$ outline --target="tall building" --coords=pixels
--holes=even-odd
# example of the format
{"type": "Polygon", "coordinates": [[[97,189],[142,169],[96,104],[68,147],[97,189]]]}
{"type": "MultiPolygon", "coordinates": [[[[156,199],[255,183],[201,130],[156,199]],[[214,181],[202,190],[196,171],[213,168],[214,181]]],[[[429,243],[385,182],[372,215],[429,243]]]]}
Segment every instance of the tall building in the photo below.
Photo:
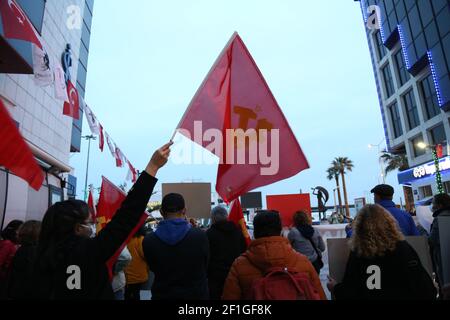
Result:
{"type": "Polygon", "coordinates": [[[438,192],[435,180],[435,167],[432,158],[431,147],[444,143],[444,156],[440,161],[444,190],[450,193],[450,154],[446,143],[450,138],[450,0],[360,0],[376,82],[388,151],[392,153],[406,155],[410,169],[398,173],[398,182],[404,186],[406,200],[410,205],[427,199],[438,192]],[[374,22],[377,17],[379,23],[374,22]]]}
{"type": "MultiPolygon", "coordinates": [[[[30,188],[25,181],[0,166],[0,224],[1,228],[14,219],[28,220],[32,219],[41,220],[47,208],[54,203],[75,196],[77,180],[70,165],[71,152],[80,152],[83,110],[80,110],[80,121],[62,114],[64,102],[55,98],[55,91],[52,85],[44,87],[35,84],[33,72],[33,45],[29,42],[5,37],[5,24],[0,15],[0,96],[17,125],[21,133],[30,146],[35,157],[44,170],[46,176],[43,185],[38,192],[30,188]]],[[[58,63],[65,65],[62,60],[71,61],[71,66],[65,75],[70,72],[71,82],[75,84],[80,97],[84,98],[85,93],[91,28],[94,0],[15,0],[15,4],[9,0],[8,5],[19,5],[40,36],[42,44],[52,67],[58,63]],[[71,52],[65,51],[70,44],[71,52]]]]}

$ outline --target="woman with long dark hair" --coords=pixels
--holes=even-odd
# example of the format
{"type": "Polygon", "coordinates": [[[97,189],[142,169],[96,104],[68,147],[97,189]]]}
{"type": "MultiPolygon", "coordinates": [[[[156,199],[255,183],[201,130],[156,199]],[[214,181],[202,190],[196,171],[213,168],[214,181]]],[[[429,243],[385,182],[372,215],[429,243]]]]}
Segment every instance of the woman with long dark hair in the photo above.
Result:
{"type": "Polygon", "coordinates": [[[138,225],[157,181],[155,177],[158,170],[167,163],[172,143],[168,143],[154,153],[146,169],[140,176],[112,219],[95,237],[93,231],[93,223],[86,203],[78,200],[71,200],[57,203],[48,209],[43,219],[37,252],[32,283],[33,291],[32,298],[41,299],[109,299],[113,301],[114,297],[106,263],[120,248],[134,228],[138,225]]]}

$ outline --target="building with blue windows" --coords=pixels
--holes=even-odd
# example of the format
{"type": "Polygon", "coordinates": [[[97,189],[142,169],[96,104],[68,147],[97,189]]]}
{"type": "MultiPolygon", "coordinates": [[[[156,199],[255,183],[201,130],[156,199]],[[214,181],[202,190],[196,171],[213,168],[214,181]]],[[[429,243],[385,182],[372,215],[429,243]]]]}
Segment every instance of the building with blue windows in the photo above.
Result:
{"type": "MultiPolygon", "coordinates": [[[[0,98],[6,106],[38,162],[44,170],[46,175],[44,182],[39,191],[30,188],[26,182],[0,166],[0,229],[13,219],[28,220],[41,220],[48,207],[54,203],[75,196],[77,180],[70,163],[71,152],[80,152],[83,112],[81,103],[79,121],[63,115],[63,101],[56,98],[54,87],[50,85],[44,87],[36,85],[33,74],[33,50],[31,42],[5,37],[5,22],[0,14],[0,98]]],[[[62,58],[69,43],[71,49],[70,57],[71,65],[70,72],[72,81],[82,99],[85,95],[90,39],[94,0],[15,0],[14,4],[19,6],[41,38],[43,46],[47,54],[52,68],[59,62],[63,66],[62,58]]]]}
{"type": "Polygon", "coordinates": [[[445,190],[450,193],[450,149],[445,147],[450,138],[450,1],[446,0],[359,0],[366,31],[376,82],[388,151],[392,153],[406,155],[410,169],[398,174],[399,183],[404,186],[406,200],[409,205],[430,197],[437,192],[434,177],[431,149],[418,147],[424,144],[431,146],[444,143],[444,157],[441,161],[442,177],[445,190]],[[379,23],[372,24],[375,14],[379,23]]]}

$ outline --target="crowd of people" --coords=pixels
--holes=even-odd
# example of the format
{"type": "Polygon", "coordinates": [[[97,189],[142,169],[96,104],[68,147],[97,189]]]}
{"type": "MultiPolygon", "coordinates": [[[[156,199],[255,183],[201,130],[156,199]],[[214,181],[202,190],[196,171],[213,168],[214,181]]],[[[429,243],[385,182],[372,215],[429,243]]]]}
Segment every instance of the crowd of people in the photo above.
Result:
{"type": "MultiPolygon", "coordinates": [[[[314,228],[309,214],[300,210],[293,215],[294,226],[283,237],[281,217],[277,211],[260,210],[253,219],[254,238],[248,245],[239,227],[229,221],[226,207],[218,206],[211,211],[211,224],[205,232],[187,217],[185,200],[181,194],[168,194],[163,198],[160,211],[163,218],[155,230],[136,229],[157,181],[156,172],[167,163],[170,152],[170,142],[154,153],[146,169],[140,176],[112,220],[97,235],[87,204],[76,199],[57,203],[48,209],[42,221],[11,221],[1,234],[0,249],[0,294],[2,299],[93,299],[140,300],[142,290],[151,288],[151,300],[265,300],[278,299],[327,300],[319,276],[324,264],[322,257],[326,245],[319,232],[314,228]],[[69,270],[74,266],[80,269],[79,285],[68,286],[69,270]],[[108,269],[108,261],[121,249],[112,269],[108,269]],[[125,248],[121,247],[132,232],[135,232],[125,248]]],[[[366,205],[346,229],[349,238],[350,254],[343,279],[339,283],[330,277],[326,287],[334,299],[428,299],[445,298],[445,288],[440,252],[438,219],[432,225],[429,240],[438,287],[422,264],[418,255],[404,237],[419,234],[411,215],[395,207],[393,200],[393,187],[381,184],[373,189],[376,205],[366,205]],[[381,272],[381,285],[369,286],[367,269],[377,266],[381,272]]],[[[450,215],[450,196],[445,194],[434,196],[432,209],[436,217],[450,215]]]]}

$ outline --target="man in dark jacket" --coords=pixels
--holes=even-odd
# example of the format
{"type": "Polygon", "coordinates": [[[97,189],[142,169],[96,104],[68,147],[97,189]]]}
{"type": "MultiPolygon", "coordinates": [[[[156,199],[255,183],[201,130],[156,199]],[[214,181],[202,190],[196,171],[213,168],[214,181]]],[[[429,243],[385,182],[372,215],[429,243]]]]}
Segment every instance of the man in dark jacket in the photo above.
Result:
{"type": "Polygon", "coordinates": [[[438,282],[441,289],[445,286],[445,280],[444,273],[450,274],[449,270],[445,271],[443,267],[441,252],[440,234],[439,225],[439,220],[444,218],[450,219],[450,196],[447,194],[439,194],[434,196],[432,203],[432,210],[434,219],[431,228],[429,240],[434,269],[436,273],[438,282]]]}
{"type": "Polygon", "coordinates": [[[235,259],[245,252],[246,248],[246,244],[245,239],[242,233],[233,222],[227,220],[228,216],[227,210],[221,206],[217,206],[212,210],[211,215],[212,224],[210,229],[207,232],[210,249],[210,261],[208,269],[208,278],[210,297],[213,300],[220,300],[222,295],[223,287],[231,266],[235,259]]]}
{"type": "Polygon", "coordinates": [[[375,187],[370,191],[374,194],[374,199],[375,203],[381,206],[391,213],[391,214],[397,221],[400,228],[402,232],[405,236],[420,236],[419,232],[410,214],[405,211],[398,209],[393,201],[394,189],[391,185],[382,184],[375,187]]]}
{"type": "Polygon", "coordinates": [[[192,227],[186,219],[186,211],[184,198],[179,194],[168,194],[163,199],[161,207],[161,213],[164,219],[159,224],[155,232],[147,235],[143,241],[143,251],[148,265],[155,275],[155,279],[151,290],[152,294],[152,300],[199,300],[208,299],[208,292],[207,269],[209,254],[209,248],[207,236],[201,229],[192,227]]]}

